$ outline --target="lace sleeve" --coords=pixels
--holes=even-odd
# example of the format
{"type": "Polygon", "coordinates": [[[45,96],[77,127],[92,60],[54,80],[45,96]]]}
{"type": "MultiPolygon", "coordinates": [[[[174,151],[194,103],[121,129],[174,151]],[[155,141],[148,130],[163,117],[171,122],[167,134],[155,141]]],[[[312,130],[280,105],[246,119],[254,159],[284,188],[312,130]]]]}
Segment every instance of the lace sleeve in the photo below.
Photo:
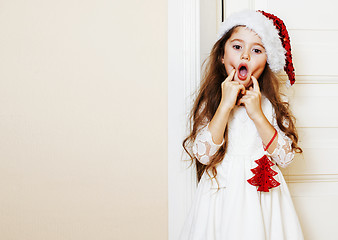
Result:
{"type": "MultiPolygon", "coordinates": [[[[275,123],[273,124],[275,129],[277,130],[277,145],[275,149],[271,155],[270,153],[270,156],[279,166],[284,168],[286,167],[293,161],[295,153],[291,146],[292,142],[292,140],[288,137],[286,135],[283,131],[281,131],[276,122],[276,121],[274,121],[275,123]]],[[[285,126],[287,126],[287,123],[285,123],[285,126]]]]}
{"type": "Polygon", "coordinates": [[[209,124],[209,122],[206,126],[202,127],[197,135],[193,145],[193,153],[200,163],[206,165],[209,163],[210,159],[224,143],[224,138],[221,144],[216,144],[213,142],[211,133],[208,128],[209,124]]]}

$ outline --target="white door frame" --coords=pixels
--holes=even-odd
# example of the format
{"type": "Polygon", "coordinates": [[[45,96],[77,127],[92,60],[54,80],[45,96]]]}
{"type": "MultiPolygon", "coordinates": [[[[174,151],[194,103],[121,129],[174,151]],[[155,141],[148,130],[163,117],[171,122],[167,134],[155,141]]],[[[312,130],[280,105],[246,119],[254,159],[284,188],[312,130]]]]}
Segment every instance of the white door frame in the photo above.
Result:
{"type": "Polygon", "coordinates": [[[182,161],[188,157],[183,152],[182,143],[187,131],[187,117],[191,104],[192,99],[191,94],[196,88],[200,80],[200,55],[199,51],[200,47],[199,40],[199,1],[193,0],[168,0],[168,226],[169,240],[177,240],[185,217],[188,211],[195,187],[195,178],[193,168],[187,169],[189,164],[182,161]]]}

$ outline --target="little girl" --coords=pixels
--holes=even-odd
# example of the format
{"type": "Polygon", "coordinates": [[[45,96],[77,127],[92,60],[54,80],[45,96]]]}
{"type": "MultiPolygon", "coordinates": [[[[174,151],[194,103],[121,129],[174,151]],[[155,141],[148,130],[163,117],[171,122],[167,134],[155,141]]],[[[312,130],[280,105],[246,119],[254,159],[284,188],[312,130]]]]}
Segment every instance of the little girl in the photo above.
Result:
{"type": "Polygon", "coordinates": [[[298,138],[294,123],[294,118],[291,113],[287,102],[283,102],[280,95],[279,80],[275,73],[286,70],[291,86],[295,80],[289,37],[283,21],[271,14],[260,11],[245,11],[231,16],[222,24],[219,39],[213,46],[198,95],[191,113],[192,131],[182,144],[196,166],[199,183],[192,206],[183,228],[180,239],[185,240],[294,240],[303,239],[301,228],[285,181],[279,168],[288,166],[293,160],[295,152],[303,152],[297,144],[298,138]]]}

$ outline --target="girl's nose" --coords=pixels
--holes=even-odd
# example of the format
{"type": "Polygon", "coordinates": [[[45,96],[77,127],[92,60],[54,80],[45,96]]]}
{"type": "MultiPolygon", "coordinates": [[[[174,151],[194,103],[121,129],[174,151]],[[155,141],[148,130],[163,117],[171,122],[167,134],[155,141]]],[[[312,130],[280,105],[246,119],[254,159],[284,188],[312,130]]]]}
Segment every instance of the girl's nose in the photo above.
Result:
{"type": "Polygon", "coordinates": [[[249,61],[250,60],[250,56],[248,52],[246,51],[244,51],[241,56],[242,61],[243,60],[245,60],[249,61]]]}

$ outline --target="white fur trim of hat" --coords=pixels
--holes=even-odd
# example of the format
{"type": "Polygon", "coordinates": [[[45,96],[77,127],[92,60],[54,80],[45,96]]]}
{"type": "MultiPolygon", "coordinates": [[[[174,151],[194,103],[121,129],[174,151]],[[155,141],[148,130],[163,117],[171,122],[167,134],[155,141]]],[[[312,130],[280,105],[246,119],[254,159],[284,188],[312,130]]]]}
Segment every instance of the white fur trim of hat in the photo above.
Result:
{"type": "Polygon", "coordinates": [[[267,62],[271,70],[276,73],[280,72],[284,68],[285,64],[285,55],[286,51],[283,47],[279,36],[278,31],[274,25],[272,20],[269,19],[259,12],[246,10],[231,15],[221,24],[219,34],[219,39],[231,29],[236,26],[242,25],[254,31],[261,39],[265,49],[267,56],[267,62]]]}

